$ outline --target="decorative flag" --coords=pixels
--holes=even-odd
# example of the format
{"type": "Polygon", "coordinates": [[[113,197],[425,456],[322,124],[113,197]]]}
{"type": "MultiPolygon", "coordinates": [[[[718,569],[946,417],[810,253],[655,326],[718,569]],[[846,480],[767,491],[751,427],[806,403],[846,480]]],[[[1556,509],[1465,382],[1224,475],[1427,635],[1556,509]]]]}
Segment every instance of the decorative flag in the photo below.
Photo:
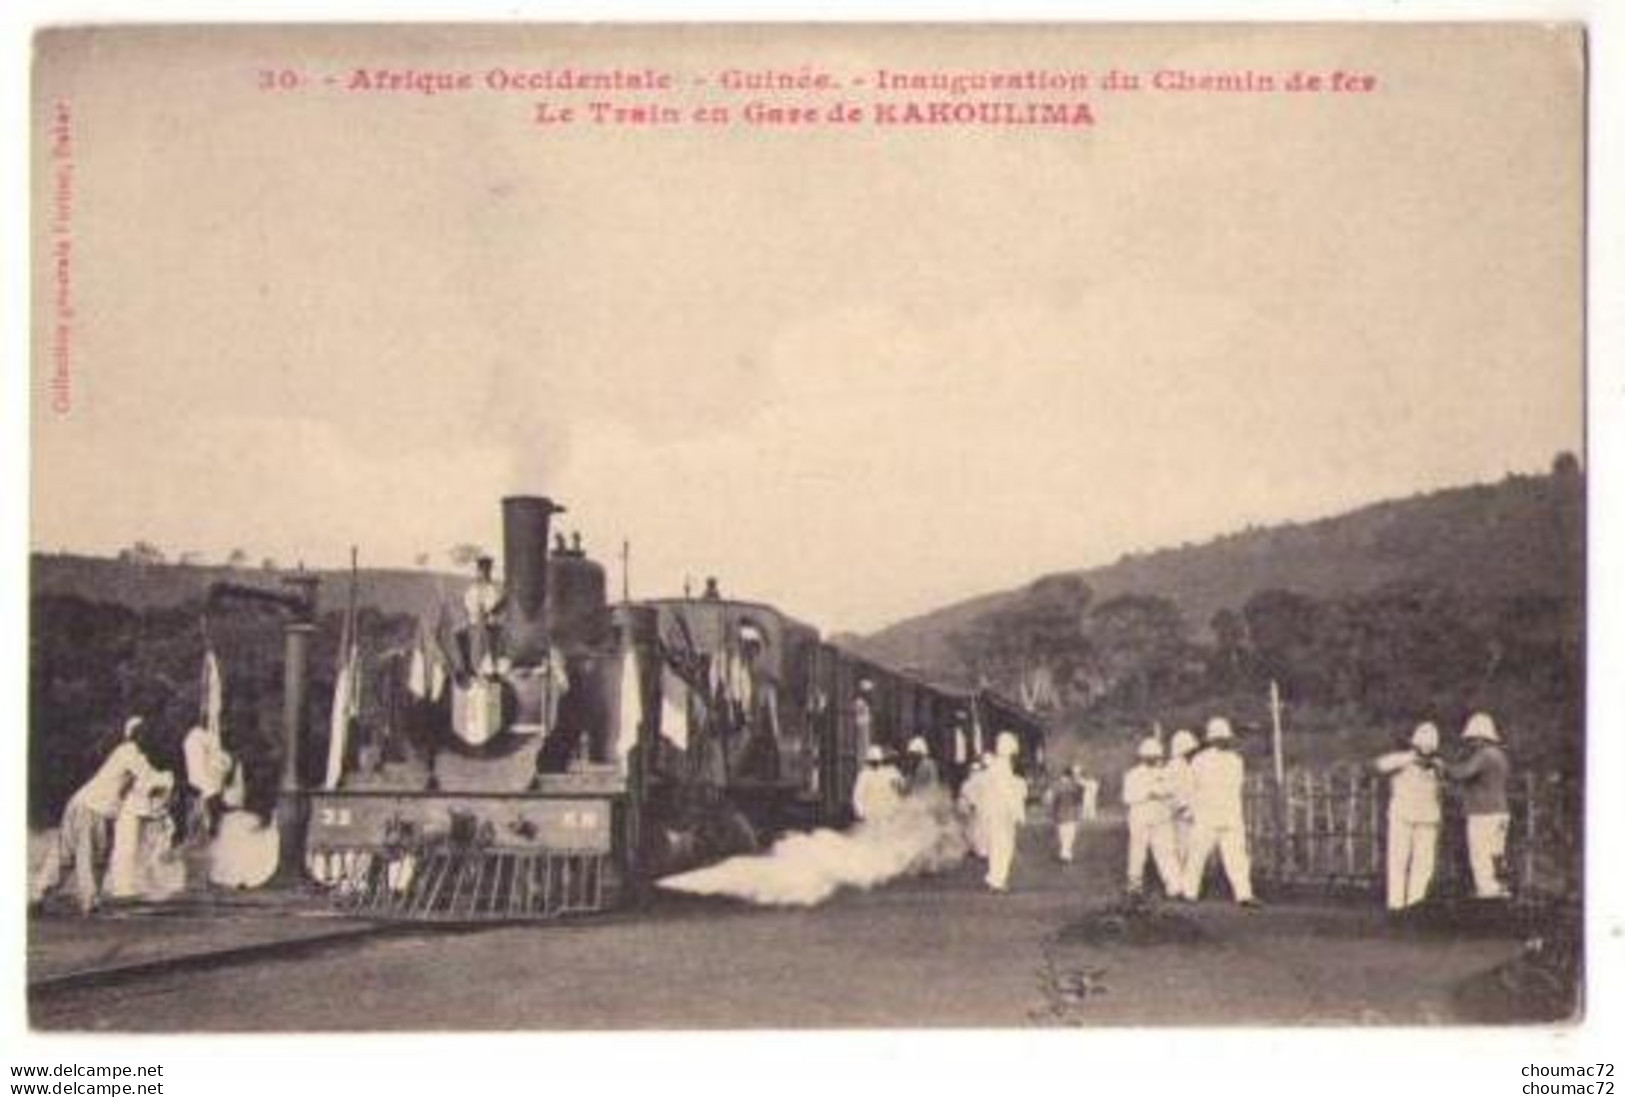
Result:
{"type": "Polygon", "coordinates": [[[408,671],[407,687],[410,694],[418,700],[431,700],[431,691],[429,663],[420,625],[419,633],[411,650],[408,671]]]}
{"type": "Polygon", "coordinates": [[[330,720],[329,750],[324,785],[327,790],[336,789],[342,773],[349,732],[353,721],[358,720],[360,711],[360,670],[357,647],[350,643],[336,677],[330,720]]]}
{"type": "Polygon", "coordinates": [[[639,730],[642,720],[642,702],[639,669],[635,650],[629,646],[623,650],[619,697],[619,725],[616,746],[617,756],[624,760],[638,743],[639,730]]]}
{"type": "Polygon", "coordinates": [[[661,734],[679,749],[687,751],[689,740],[688,687],[686,683],[668,668],[661,672],[661,734]]]}
{"type": "Polygon", "coordinates": [[[223,728],[223,681],[218,657],[210,650],[205,653],[202,676],[201,705],[201,720],[208,733],[217,737],[221,736],[223,728]]]}

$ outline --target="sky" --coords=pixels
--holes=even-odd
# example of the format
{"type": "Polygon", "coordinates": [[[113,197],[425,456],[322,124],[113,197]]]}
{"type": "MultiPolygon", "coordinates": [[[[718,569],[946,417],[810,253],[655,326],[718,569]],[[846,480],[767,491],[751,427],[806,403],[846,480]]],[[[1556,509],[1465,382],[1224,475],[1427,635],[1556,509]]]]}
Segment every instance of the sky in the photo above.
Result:
{"type": "MultiPolygon", "coordinates": [[[[1581,99],[1575,43],[1552,31],[1356,28],[1309,37],[1272,27],[1217,30],[764,31],[460,33],[102,34],[48,42],[37,69],[36,118],[64,100],[73,113],[74,406],[57,412],[45,384],[50,272],[37,262],[32,537],[35,549],[111,553],[138,539],[220,560],[234,548],[287,563],[402,565],[462,542],[499,545],[498,500],[509,491],[553,495],[619,584],[620,544],[630,542],[633,595],[669,595],[714,574],[726,593],[769,601],[828,630],[865,629],[1041,575],[1258,524],[1330,514],[1382,498],[1546,468],[1555,452],[1582,448],[1581,99]],[[530,123],[531,95],[444,97],[256,92],[254,72],[267,64],[343,74],[362,64],[467,69],[658,64],[690,75],[806,62],[851,74],[889,68],[1357,69],[1377,75],[1380,91],[1362,96],[1096,92],[1097,124],[1084,130],[547,129],[530,123]]],[[[44,132],[36,149],[36,208],[54,183],[44,132]]]]}

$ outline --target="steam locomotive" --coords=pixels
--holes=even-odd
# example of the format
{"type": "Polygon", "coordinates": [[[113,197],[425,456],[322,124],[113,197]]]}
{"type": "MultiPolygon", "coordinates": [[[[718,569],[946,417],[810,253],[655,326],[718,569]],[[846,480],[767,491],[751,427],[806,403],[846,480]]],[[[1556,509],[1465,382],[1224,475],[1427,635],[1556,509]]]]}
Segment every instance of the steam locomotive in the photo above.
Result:
{"type": "Polygon", "coordinates": [[[304,875],[343,909],[370,917],[436,921],[545,919],[604,910],[640,894],[653,878],[761,847],[785,829],[847,824],[852,783],[869,744],[897,749],[919,735],[950,780],[1002,729],[1017,733],[1027,766],[1040,763],[1044,730],[1034,717],[992,690],[955,691],[880,665],[825,641],[816,629],[765,604],[722,597],[712,586],[702,596],[609,603],[604,569],[578,546],[550,545],[550,521],[562,508],[542,496],[503,499],[504,607],[491,621],[472,620],[454,631],[434,668],[413,664],[413,698],[400,715],[411,749],[391,764],[349,764],[332,788],[284,791],[285,810],[299,823],[304,875]]]}

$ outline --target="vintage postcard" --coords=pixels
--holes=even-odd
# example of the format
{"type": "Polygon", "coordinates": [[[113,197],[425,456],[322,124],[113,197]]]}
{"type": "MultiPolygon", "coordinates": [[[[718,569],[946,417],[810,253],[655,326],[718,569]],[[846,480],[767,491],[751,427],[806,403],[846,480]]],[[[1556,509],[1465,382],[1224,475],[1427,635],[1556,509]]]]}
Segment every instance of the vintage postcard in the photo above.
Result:
{"type": "Polygon", "coordinates": [[[1587,451],[1584,431],[1586,34],[1573,24],[60,26],[37,34],[32,79],[32,326],[27,1003],[36,1031],[129,1033],[1271,1026],[1583,1026],[1588,1002],[1583,899],[1587,451]]]}

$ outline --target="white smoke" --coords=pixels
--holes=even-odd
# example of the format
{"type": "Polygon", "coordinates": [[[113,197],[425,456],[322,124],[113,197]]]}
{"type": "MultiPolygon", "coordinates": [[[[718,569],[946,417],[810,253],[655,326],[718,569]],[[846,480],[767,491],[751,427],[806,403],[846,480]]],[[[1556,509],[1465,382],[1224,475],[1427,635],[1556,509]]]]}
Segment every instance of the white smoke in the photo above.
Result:
{"type": "Polygon", "coordinates": [[[660,888],[699,895],[727,896],[769,906],[812,906],[824,901],[842,887],[869,889],[902,877],[938,872],[958,864],[969,849],[962,828],[945,793],[919,793],[905,799],[894,814],[882,820],[860,823],[845,832],[824,829],[787,835],[762,854],[735,857],[712,866],[658,880],[660,888]]]}

